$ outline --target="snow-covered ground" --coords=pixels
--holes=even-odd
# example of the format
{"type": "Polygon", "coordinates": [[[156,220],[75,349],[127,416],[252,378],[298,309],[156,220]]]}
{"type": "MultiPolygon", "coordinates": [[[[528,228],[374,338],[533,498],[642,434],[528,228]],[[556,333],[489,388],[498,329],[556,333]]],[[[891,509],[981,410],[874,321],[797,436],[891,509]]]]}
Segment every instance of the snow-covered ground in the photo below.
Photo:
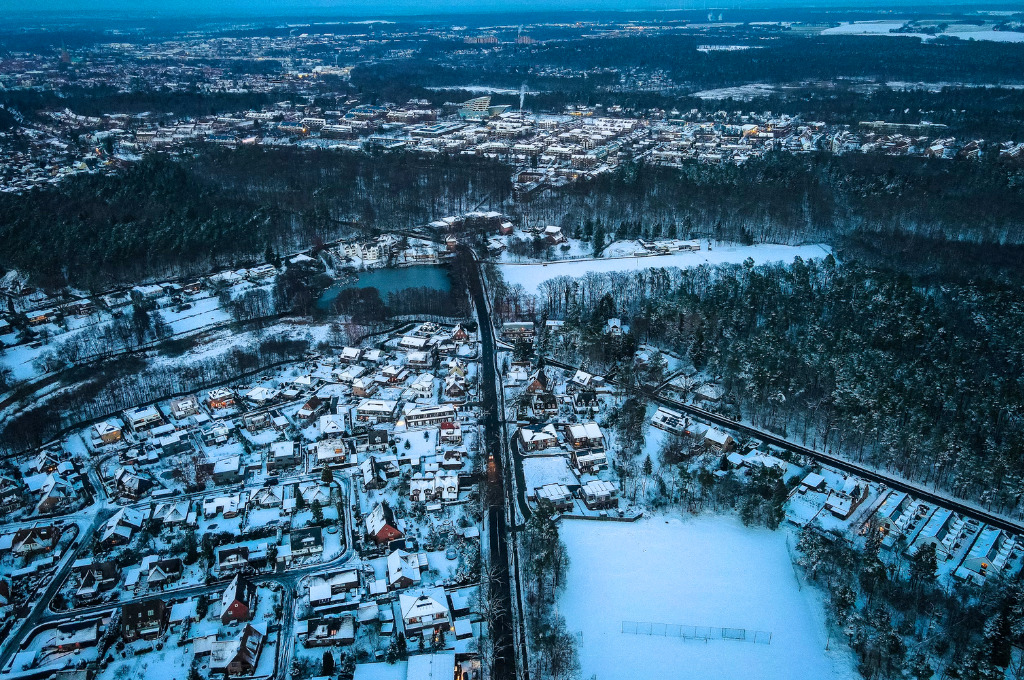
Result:
{"type": "Polygon", "coordinates": [[[561,276],[583,277],[590,272],[602,273],[616,271],[628,271],[664,267],[692,268],[705,264],[711,265],[743,262],[749,257],[757,264],[776,262],[790,262],[797,256],[807,259],[823,257],[831,252],[830,247],[820,244],[795,246],[767,244],[749,246],[729,245],[714,246],[712,250],[703,249],[698,252],[683,252],[657,256],[611,258],[547,263],[519,264],[503,264],[499,266],[507,285],[521,284],[527,292],[536,293],[543,281],[561,276]]]}
{"type": "Polygon", "coordinates": [[[852,658],[842,643],[834,640],[828,653],[824,614],[815,589],[798,585],[786,546],[786,532],[746,528],[734,518],[713,516],[683,519],[660,516],[631,523],[564,520],[558,525],[571,559],[567,587],[560,597],[557,610],[565,617],[569,631],[577,635],[583,676],[607,680],[634,678],[640,668],[646,677],[689,679],[783,680],[798,677],[820,680],[856,677],[852,658]],[[622,633],[622,621],[739,628],[772,632],[771,644],[721,640],[703,641],[622,633]]]}
{"type": "Polygon", "coordinates": [[[828,28],[822,31],[822,35],[888,35],[893,36],[916,37],[925,40],[933,40],[939,37],[953,37],[965,40],[981,40],[1001,42],[1024,42],[1024,33],[1009,31],[995,31],[989,26],[978,26],[967,24],[953,24],[948,26],[944,32],[932,35],[926,33],[906,32],[890,32],[903,26],[905,22],[899,21],[865,21],[861,22],[844,22],[838,26],[828,28]]]}

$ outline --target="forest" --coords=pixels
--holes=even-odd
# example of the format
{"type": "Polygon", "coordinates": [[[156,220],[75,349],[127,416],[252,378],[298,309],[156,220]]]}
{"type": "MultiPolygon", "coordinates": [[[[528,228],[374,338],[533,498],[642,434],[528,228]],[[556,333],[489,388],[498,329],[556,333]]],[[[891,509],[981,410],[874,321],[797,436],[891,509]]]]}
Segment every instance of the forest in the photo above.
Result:
{"type": "MultiPolygon", "coordinates": [[[[565,318],[568,336],[550,347],[554,357],[601,372],[633,362],[629,348],[646,341],[689,359],[698,371],[721,384],[728,396],[715,408],[731,418],[748,420],[773,432],[982,503],[986,508],[1024,517],[1024,464],[1018,454],[1024,445],[1024,424],[1018,416],[1024,404],[1024,314],[1019,281],[944,282],[918,286],[906,275],[847,262],[840,267],[830,255],[822,260],[796,261],[790,266],[746,264],[678,270],[657,269],[551,280],[543,283],[535,305],[541,318],[565,318]],[[629,339],[609,344],[603,332],[604,322],[618,316],[629,325],[629,339]]],[[[497,295],[523,298],[522,292],[498,287],[497,295]]],[[[495,308],[510,308],[507,300],[498,300],[495,308]]]]}
{"type": "Polygon", "coordinates": [[[31,275],[36,284],[49,287],[68,285],[95,291],[120,282],[136,282],[159,276],[202,275],[217,267],[262,261],[268,248],[276,252],[304,249],[347,235],[406,229],[441,215],[459,214],[490,200],[499,205],[512,191],[507,167],[480,159],[436,159],[413,155],[382,155],[288,149],[244,149],[232,150],[207,149],[195,156],[174,160],[155,154],[112,175],[91,175],[23,195],[0,195],[0,212],[6,216],[0,225],[0,268],[17,269],[31,275]]]}
{"type": "MultiPolygon", "coordinates": [[[[17,269],[31,275],[36,284],[54,288],[69,285],[90,290],[162,276],[186,276],[260,260],[266,252],[305,248],[344,236],[408,229],[445,215],[504,207],[512,192],[509,168],[498,161],[473,157],[429,157],[412,154],[247,148],[203,148],[197,154],[175,160],[154,154],[111,175],[78,176],[60,185],[22,195],[0,195],[0,240],[7,245],[0,254],[0,269],[17,269]]],[[[841,249],[848,243],[869,257],[885,258],[884,248],[906,236],[927,240],[941,250],[976,251],[982,266],[1013,265],[1006,257],[983,250],[982,244],[1024,244],[1024,167],[991,156],[986,160],[931,160],[855,154],[839,156],[824,153],[799,156],[779,153],[736,167],[689,163],[678,169],[633,162],[588,182],[576,183],[521,206],[526,224],[560,224],[568,235],[592,241],[643,237],[713,238],[747,243],[824,241],[841,249]]]]}

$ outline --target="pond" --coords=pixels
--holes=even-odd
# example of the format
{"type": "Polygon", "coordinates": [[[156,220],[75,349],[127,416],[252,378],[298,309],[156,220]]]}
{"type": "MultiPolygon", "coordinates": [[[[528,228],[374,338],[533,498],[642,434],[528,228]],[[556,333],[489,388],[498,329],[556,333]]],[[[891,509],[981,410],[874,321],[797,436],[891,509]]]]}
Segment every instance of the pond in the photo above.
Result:
{"type": "Polygon", "coordinates": [[[316,304],[317,308],[323,310],[329,309],[330,304],[338,295],[341,290],[351,288],[376,288],[385,302],[389,294],[411,288],[428,288],[444,292],[451,291],[451,282],[447,268],[435,265],[421,265],[408,267],[375,269],[360,273],[357,280],[349,280],[337,282],[324,291],[316,304]]]}

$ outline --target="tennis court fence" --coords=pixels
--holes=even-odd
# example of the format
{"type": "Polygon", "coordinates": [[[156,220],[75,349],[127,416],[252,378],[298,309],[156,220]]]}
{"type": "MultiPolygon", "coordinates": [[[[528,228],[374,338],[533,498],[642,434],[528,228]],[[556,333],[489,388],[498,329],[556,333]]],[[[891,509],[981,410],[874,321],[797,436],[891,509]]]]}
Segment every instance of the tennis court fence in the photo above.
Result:
{"type": "Polygon", "coordinates": [[[772,632],[735,628],[712,627],[648,622],[622,621],[621,632],[627,634],[682,638],[707,641],[714,640],[730,640],[751,642],[757,644],[771,644],[772,632]]]}

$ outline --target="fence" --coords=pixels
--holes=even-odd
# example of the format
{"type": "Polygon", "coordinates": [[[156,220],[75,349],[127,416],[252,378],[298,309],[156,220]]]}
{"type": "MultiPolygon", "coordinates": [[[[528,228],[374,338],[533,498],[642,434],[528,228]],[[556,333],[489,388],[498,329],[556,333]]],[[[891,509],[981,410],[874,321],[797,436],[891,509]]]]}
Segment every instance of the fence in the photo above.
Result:
{"type": "Polygon", "coordinates": [[[621,630],[622,634],[629,634],[665,637],[674,637],[707,641],[714,640],[728,640],[752,642],[758,644],[771,644],[772,632],[733,628],[709,627],[648,622],[622,621],[621,630]]]}

